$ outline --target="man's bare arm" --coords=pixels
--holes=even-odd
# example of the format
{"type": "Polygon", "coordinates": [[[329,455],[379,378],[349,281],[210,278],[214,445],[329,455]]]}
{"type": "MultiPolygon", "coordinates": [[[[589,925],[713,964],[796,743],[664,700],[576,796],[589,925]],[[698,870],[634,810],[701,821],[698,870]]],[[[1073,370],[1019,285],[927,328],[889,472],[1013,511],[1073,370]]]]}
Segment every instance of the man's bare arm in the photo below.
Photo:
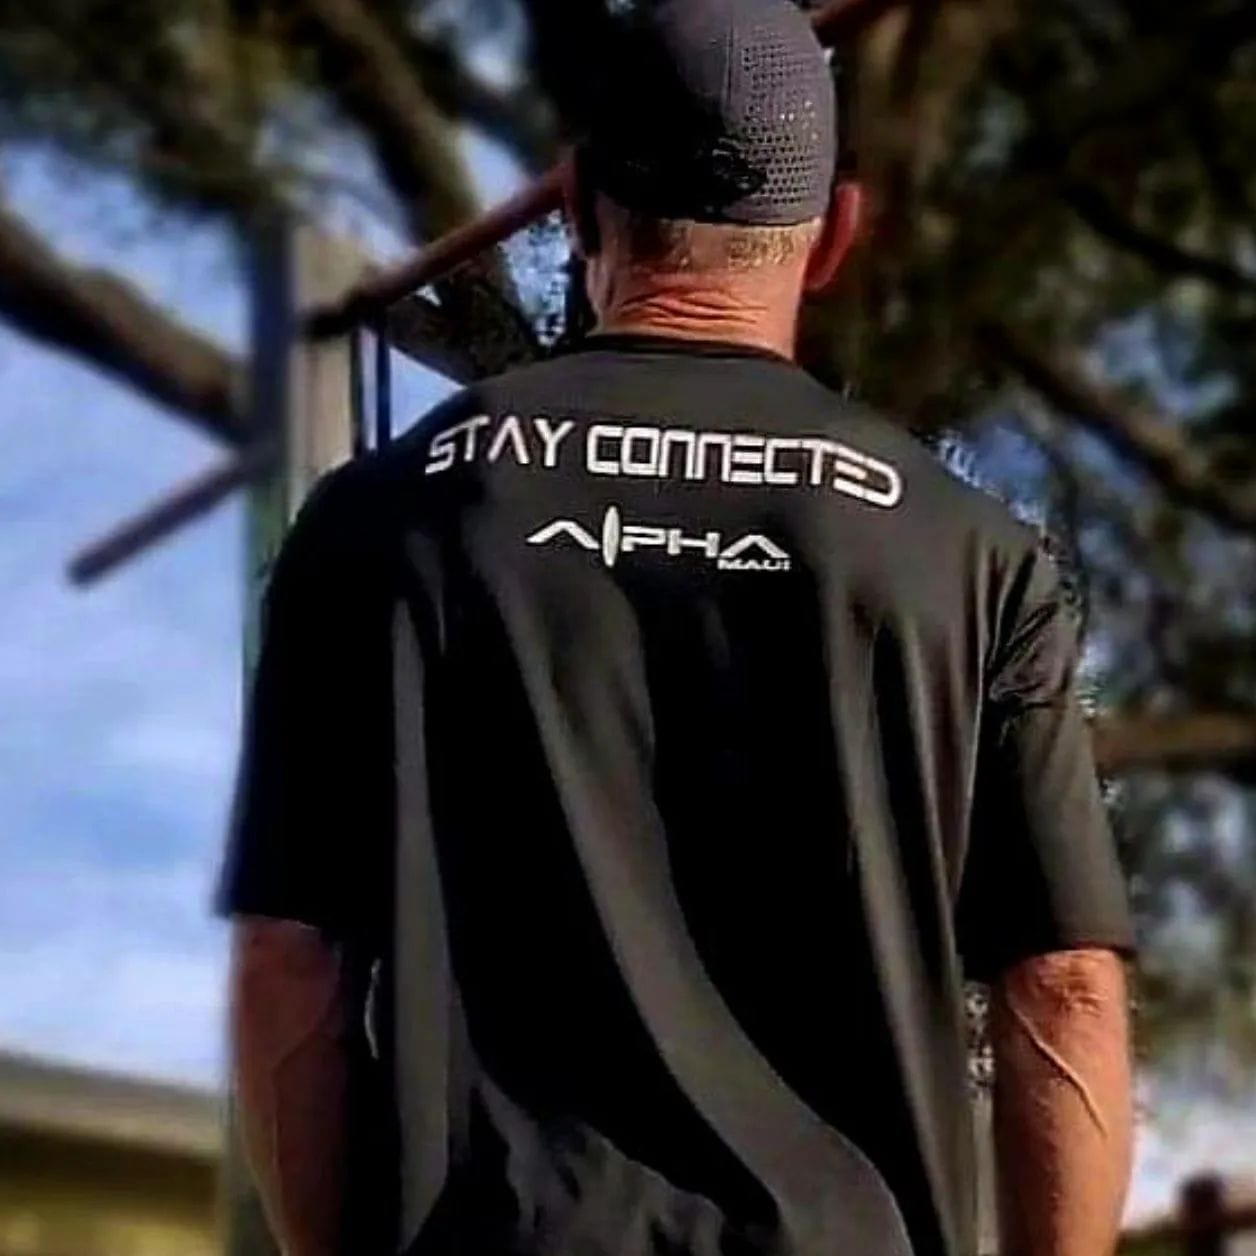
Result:
{"type": "Polygon", "coordinates": [[[338,951],[313,929],[289,922],[251,918],[238,923],[234,937],[231,1012],[234,1083],[246,1153],[259,1186],[268,1220],[285,1256],[334,1256],[341,1248],[345,1190],[347,1071],[344,983],[338,951]]]}
{"type": "Polygon", "coordinates": [[[995,1135],[1003,1256],[1110,1256],[1114,1249],[1130,1171],[1132,1143],[1132,1092],[1126,979],[1122,960],[1107,950],[1078,950],[1049,954],[1022,961],[1003,974],[992,991],[991,1031],[995,1055],[995,1135]]]}

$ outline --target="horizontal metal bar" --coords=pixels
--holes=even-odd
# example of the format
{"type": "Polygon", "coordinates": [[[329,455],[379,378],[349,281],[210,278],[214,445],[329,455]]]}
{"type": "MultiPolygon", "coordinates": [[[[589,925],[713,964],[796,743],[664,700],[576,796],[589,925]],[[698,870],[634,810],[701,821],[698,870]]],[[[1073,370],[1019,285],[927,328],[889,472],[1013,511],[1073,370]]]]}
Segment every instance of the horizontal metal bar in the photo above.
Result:
{"type": "Polygon", "coordinates": [[[442,236],[393,269],[376,274],[353,287],[341,300],[312,312],[306,319],[306,331],[315,338],[342,335],[358,323],[378,321],[392,303],[445,275],[561,206],[565,164],[560,163],[520,192],[481,217],[442,236]]]}
{"type": "Polygon", "coordinates": [[[85,546],[68,564],[69,579],[76,585],[85,586],[97,580],[131,558],[153,546],[188,523],[207,513],[241,487],[274,471],[279,463],[277,442],[269,440],[253,445],[177,487],[168,495],[119,525],[104,537],[85,546]]]}

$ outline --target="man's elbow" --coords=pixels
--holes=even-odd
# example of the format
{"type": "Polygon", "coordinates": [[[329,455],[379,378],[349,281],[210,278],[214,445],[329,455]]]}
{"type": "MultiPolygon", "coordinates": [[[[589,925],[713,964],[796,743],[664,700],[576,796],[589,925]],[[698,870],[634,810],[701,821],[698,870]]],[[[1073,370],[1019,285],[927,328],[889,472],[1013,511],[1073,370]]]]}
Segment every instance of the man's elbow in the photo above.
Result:
{"type": "Polygon", "coordinates": [[[1069,1095],[1083,1106],[1092,1125],[1105,1140],[1121,1146],[1128,1144],[1131,1113],[1131,1059],[1127,979],[1123,961],[1113,952],[1100,949],[1083,949],[1033,956],[1014,965],[1001,976],[993,988],[991,1030],[997,1066],[1003,1076],[1001,1088],[1043,1087],[1049,1092],[1069,1095]]]}
{"type": "Polygon", "coordinates": [[[234,933],[231,999],[233,1085],[239,1108],[245,1149],[259,1186],[272,1229],[284,1239],[285,1250],[304,1253],[337,1251],[342,1201],[343,1108],[346,1096],[345,1009],[339,953],[315,930],[290,922],[252,918],[239,922],[234,933]]]}
{"type": "Polygon", "coordinates": [[[1125,965],[1118,955],[1107,949],[1087,948],[1052,952],[1026,958],[1008,968],[995,982],[993,993],[996,1010],[1017,1011],[1043,1029],[1086,1027],[1128,1045],[1128,992],[1125,965]]]}
{"type": "Polygon", "coordinates": [[[341,980],[339,951],[316,930],[298,923],[259,917],[244,917],[234,928],[231,976],[231,1029],[237,1067],[260,1062],[274,1067],[312,1036],[339,1033],[341,980]]]}

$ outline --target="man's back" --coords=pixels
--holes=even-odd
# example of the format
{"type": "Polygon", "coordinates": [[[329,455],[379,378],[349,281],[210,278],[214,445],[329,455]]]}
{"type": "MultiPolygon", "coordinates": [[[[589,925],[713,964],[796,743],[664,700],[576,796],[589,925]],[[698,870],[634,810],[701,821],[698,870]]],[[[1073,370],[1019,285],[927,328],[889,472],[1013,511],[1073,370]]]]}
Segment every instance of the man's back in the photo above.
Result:
{"type": "Polygon", "coordinates": [[[344,688],[344,718],[378,728],[378,706],[396,704],[393,755],[365,733],[320,812],[352,814],[388,762],[395,808],[379,814],[340,895],[352,928],[379,937],[389,914],[405,1226],[417,1252],[658,1253],[971,1253],[973,1192],[962,1033],[961,962],[977,977],[1020,955],[1073,943],[1124,945],[1126,928],[1108,845],[1087,840],[1102,824],[1075,706],[1067,701],[1073,658],[1067,615],[1028,532],[948,475],[906,435],[839,402],[792,364],[755,350],[608,336],[571,355],[478,386],[446,405],[387,454],[332,479],[299,526],[287,563],[300,564],[301,534],[335,536],[348,587],[323,610],[368,626],[333,635],[358,657],[380,657],[391,634],[393,675],[373,666],[344,688]],[[1021,790],[1014,764],[1037,756],[1038,779],[1021,790]]]}
{"type": "Polygon", "coordinates": [[[272,578],[223,904],[237,915],[233,1037],[243,1130],[271,1220],[294,1256],[376,1250],[366,1230],[392,1229],[391,1208],[351,1206],[365,1145],[355,1121],[353,1053],[366,1004],[401,1142],[381,1171],[400,1180],[399,1243],[425,1256],[464,1250],[478,1256],[974,1256],[971,1142],[965,1097],[960,975],[993,978],[992,1041],[1001,1069],[995,1107],[1008,1248],[1044,1256],[1094,1256],[1111,1249],[1128,1162],[1129,1094],[1121,951],[1130,943],[1122,891],[1073,684],[1076,636],[1048,564],[1002,510],[955,482],[901,432],[836,401],[792,364],[802,293],[824,289],[859,235],[861,192],[840,149],[833,75],[805,14],[788,0],[655,0],[618,8],[565,192],[568,223],[599,333],[579,352],[469,389],[386,453],[330,477],[297,521],[272,578]],[[361,971],[377,959],[376,980],[364,1002],[361,971]]]}

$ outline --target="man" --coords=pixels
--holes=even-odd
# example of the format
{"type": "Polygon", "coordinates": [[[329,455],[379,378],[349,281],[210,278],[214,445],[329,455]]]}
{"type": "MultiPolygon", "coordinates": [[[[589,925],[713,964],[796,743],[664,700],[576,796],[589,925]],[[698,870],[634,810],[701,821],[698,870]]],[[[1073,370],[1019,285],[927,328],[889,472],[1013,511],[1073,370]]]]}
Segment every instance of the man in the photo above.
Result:
{"type": "Polygon", "coordinates": [[[826,65],[803,17],[784,0],[660,0],[630,17],[570,197],[598,330],[573,352],[465,390],[386,452],[329,476],[297,521],[273,577],[223,900],[238,919],[234,984],[235,1079],[249,1151],[274,1228],[292,1256],[388,1250],[479,1256],[974,1256],[974,1172],[965,1069],[962,975],[993,983],[997,1142],[1006,1256],[1102,1256],[1112,1250],[1128,1170],[1131,1121],[1123,964],[1130,928],[1076,695],[1074,629],[1048,561],[1001,507],[951,478],[905,433],[826,392],[791,361],[801,292],[836,271],[858,213],[855,189],[834,181],[834,100],[826,65]],[[356,1133],[363,1026],[397,1129],[381,1163],[356,1133]],[[377,1249],[376,1220],[353,1178],[396,1178],[395,1229],[377,1249]]]}

